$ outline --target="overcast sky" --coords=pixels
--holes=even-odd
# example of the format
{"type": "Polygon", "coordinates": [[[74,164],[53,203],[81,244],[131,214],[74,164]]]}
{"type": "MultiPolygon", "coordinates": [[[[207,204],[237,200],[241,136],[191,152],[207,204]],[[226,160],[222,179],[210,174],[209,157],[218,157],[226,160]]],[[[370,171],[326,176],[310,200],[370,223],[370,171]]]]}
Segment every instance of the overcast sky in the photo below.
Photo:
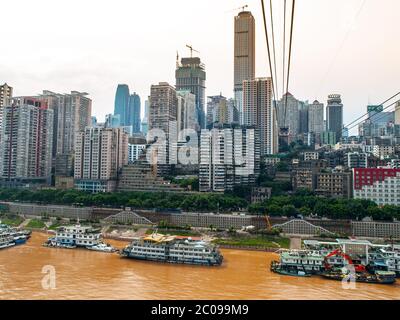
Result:
{"type": "MultiPolygon", "coordinates": [[[[67,0],[0,0],[1,16],[0,83],[6,82],[13,86],[15,95],[34,95],[45,89],[63,93],[75,90],[88,92],[93,100],[93,113],[102,122],[105,114],[113,112],[115,91],[118,83],[125,83],[144,100],[149,94],[151,85],[164,80],[174,84],[175,59],[177,49],[181,55],[190,55],[184,45],[191,44],[199,51],[207,69],[207,95],[223,94],[231,98],[233,87],[233,18],[238,11],[233,9],[247,3],[255,16],[257,28],[256,40],[257,50],[256,76],[269,76],[260,0],[146,0],[67,0]]],[[[326,96],[330,93],[342,93],[345,110],[345,124],[366,110],[367,103],[379,103],[400,89],[400,0],[302,0],[297,2],[294,37],[291,82],[289,91],[299,99],[312,101],[317,99],[326,103],[326,96]]],[[[276,16],[277,54],[281,60],[283,0],[273,0],[276,16]]]]}

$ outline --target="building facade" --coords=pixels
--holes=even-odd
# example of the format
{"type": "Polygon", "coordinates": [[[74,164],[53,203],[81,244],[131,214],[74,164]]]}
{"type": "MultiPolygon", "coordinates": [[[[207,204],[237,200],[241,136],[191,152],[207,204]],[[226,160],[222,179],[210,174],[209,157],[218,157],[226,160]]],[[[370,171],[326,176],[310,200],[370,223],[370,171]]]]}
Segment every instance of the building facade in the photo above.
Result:
{"type": "Polygon", "coordinates": [[[368,166],[368,156],[366,153],[360,152],[350,152],[347,154],[346,161],[346,165],[347,167],[352,169],[355,168],[367,168],[368,166]]]}
{"type": "Polygon", "coordinates": [[[239,116],[240,124],[244,124],[243,111],[243,81],[247,80],[251,80],[255,78],[255,20],[250,11],[241,11],[234,19],[234,93],[236,109],[238,110],[239,116]]]}
{"type": "Polygon", "coordinates": [[[290,93],[286,93],[277,103],[278,122],[279,128],[288,128],[288,133],[291,138],[296,137],[300,132],[300,111],[302,104],[302,102],[298,100],[290,93]]]}
{"type": "Polygon", "coordinates": [[[128,163],[131,164],[138,160],[143,151],[146,147],[146,139],[141,137],[129,137],[128,142],[128,163]]]}
{"type": "Polygon", "coordinates": [[[177,108],[177,128],[178,134],[185,130],[191,129],[199,132],[200,127],[198,121],[196,107],[196,96],[187,90],[182,90],[177,92],[178,105],[177,108]]]}
{"type": "Polygon", "coordinates": [[[316,135],[320,135],[321,133],[325,131],[324,124],[324,103],[319,103],[317,100],[308,106],[308,131],[311,132],[315,133],[316,135]]]}
{"type": "Polygon", "coordinates": [[[245,126],[254,126],[259,132],[261,147],[261,156],[268,155],[277,153],[276,146],[276,128],[274,124],[276,121],[275,115],[272,103],[272,83],[271,78],[260,78],[252,80],[243,80],[243,121],[245,126]]]}
{"type": "Polygon", "coordinates": [[[4,85],[0,85],[0,109],[5,106],[9,105],[10,99],[12,98],[13,94],[13,88],[6,83],[4,85]]]}
{"type": "Polygon", "coordinates": [[[205,93],[206,86],[205,84],[206,80],[206,76],[205,65],[201,61],[200,57],[193,57],[189,58],[182,58],[179,64],[177,60],[177,66],[175,74],[176,80],[176,91],[188,91],[195,95],[196,109],[196,117],[199,124],[200,128],[205,128],[206,117],[205,116],[205,106],[206,102],[205,93]]]}
{"type": "Polygon", "coordinates": [[[227,190],[233,190],[235,185],[253,185],[259,173],[260,157],[260,148],[257,130],[253,127],[217,126],[212,130],[202,130],[200,140],[199,188],[201,192],[223,192],[227,190]]]}
{"type": "Polygon", "coordinates": [[[339,142],[342,136],[343,124],[343,106],[340,94],[332,94],[328,96],[328,101],[326,111],[326,116],[327,126],[326,131],[332,132],[336,132],[336,142],[339,142]]]}
{"type": "Polygon", "coordinates": [[[41,178],[50,182],[52,159],[53,135],[53,124],[54,112],[38,99],[22,97],[20,98],[14,98],[10,101],[10,105],[3,107],[3,121],[0,134],[1,143],[0,146],[0,177],[7,180],[18,179],[41,178]]]}
{"type": "Polygon", "coordinates": [[[393,205],[400,206],[400,169],[382,168],[355,168],[353,171],[353,191],[355,199],[367,199],[373,201],[379,205],[393,205]]]}
{"type": "Polygon", "coordinates": [[[88,127],[78,135],[76,141],[74,178],[75,180],[75,187],[80,190],[95,192],[111,192],[115,189],[119,171],[122,167],[128,163],[128,134],[124,132],[121,128],[96,128],[88,127]]]}

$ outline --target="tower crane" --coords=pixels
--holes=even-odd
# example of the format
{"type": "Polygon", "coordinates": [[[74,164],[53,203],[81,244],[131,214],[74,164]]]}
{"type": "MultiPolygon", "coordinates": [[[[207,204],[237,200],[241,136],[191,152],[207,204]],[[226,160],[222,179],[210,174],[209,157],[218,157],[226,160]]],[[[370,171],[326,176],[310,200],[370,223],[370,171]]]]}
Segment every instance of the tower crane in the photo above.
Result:
{"type": "Polygon", "coordinates": [[[191,58],[193,58],[193,52],[195,52],[200,53],[200,52],[196,50],[190,45],[186,45],[187,49],[188,47],[191,53],[191,58]]]}
{"type": "Polygon", "coordinates": [[[236,10],[246,11],[244,10],[250,6],[246,5],[248,4],[244,5],[240,7],[233,9],[227,12],[238,11],[236,10]]]}

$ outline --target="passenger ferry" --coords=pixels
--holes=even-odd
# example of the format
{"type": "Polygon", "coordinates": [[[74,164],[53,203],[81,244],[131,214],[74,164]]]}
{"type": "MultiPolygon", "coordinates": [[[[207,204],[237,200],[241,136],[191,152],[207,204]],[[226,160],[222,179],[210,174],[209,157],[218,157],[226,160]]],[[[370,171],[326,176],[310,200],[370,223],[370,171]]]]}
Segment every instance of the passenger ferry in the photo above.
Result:
{"type": "Polygon", "coordinates": [[[131,244],[126,247],[122,250],[121,255],[123,257],[135,259],[184,264],[205,265],[212,266],[221,265],[223,258],[217,247],[198,238],[185,237],[179,236],[169,236],[155,233],[149,236],[134,239],[131,244]]]}
{"type": "Polygon", "coordinates": [[[390,271],[395,273],[397,277],[400,277],[400,251],[392,249],[393,248],[382,248],[377,251],[370,253],[371,266],[377,269],[390,271]]]}
{"type": "Polygon", "coordinates": [[[10,247],[15,245],[24,244],[29,239],[31,232],[26,230],[20,230],[14,227],[9,226],[0,222],[0,249],[10,247]]]}
{"type": "Polygon", "coordinates": [[[99,229],[92,228],[91,226],[83,226],[78,223],[78,224],[74,226],[67,226],[58,228],[54,237],[49,238],[47,242],[44,243],[44,246],[51,247],[72,249],[80,247],[97,251],[113,252],[112,247],[104,244],[103,245],[101,233],[99,229]]]}
{"type": "Polygon", "coordinates": [[[324,263],[324,257],[319,251],[305,250],[291,250],[289,251],[281,251],[279,261],[273,261],[271,264],[271,271],[277,273],[285,275],[304,276],[309,276],[313,274],[319,274],[323,271],[324,263]]]}

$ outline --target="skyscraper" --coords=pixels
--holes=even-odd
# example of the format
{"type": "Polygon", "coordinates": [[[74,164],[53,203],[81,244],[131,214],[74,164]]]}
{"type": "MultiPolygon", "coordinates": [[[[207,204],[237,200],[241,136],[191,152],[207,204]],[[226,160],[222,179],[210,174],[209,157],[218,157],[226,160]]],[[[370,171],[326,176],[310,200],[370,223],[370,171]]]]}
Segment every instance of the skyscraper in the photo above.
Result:
{"type": "Polygon", "coordinates": [[[395,123],[396,125],[400,125],[400,101],[398,102],[397,103],[395,109],[395,123]]]}
{"type": "Polygon", "coordinates": [[[6,83],[5,84],[0,86],[0,109],[5,106],[9,104],[9,100],[12,98],[13,88],[6,83]]]}
{"type": "Polygon", "coordinates": [[[177,66],[175,75],[176,77],[176,90],[179,91],[183,90],[187,90],[194,94],[196,98],[196,106],[197,120],[201,129],[205,127],[205,84],[206,78],[205,65],[201,61],[199,57],[192,57],[190,58],[182,58],[179,64],[177,60],[177,66]]]}
{"type": "Polygon", "coordinates": [[[229,119],[228,106],[226,97],[222,96],[223,95],[220,95],[216,96],[209,96],[207,99],[207,126],[211,126],[215,123],[223,124],[227,124],[229,123],[229,119]]]}
{"type": "Polygon", "coordinates": [[[152,85],[151,89],[149,115],[149,131],[153,130],[155,136],[148,137],[150,138],[158,137],[157,142],[158,142],[164,139],[165,143],[157,146],[157,154],[152,153],[150,156],[157,165],[157,169],[160,174],[166,173],[169,169],[168,165],[173,163],[176,158],[176,153],[171,152],[170,145],[176,147],[177,135],[177,124],[178,100],[175,88],[166,82],[161,82],[157,85],[152,85]],[[159,129],[163,135],[161,138],[159,129]],[[157,160],[153,158],[157,156],[157,160]]]}
{"type": "Polygon", "coordinates": [[[144,108],[144,115],[143,120],[141,124],[141,129],[142,133],[146,136],[148,131],[149,111],[150,104],[149,100],[151,98],[148,98],[148,100],[145,101],[144,108]]]}
{"type": "Polygon", "coordinates": [[[177,129],[178,135],[182,131],[186,129],[191,129],[197,131],[199,130],[198,125],[196,113],[196,103],[195,99],[196,99],[195,95],[189,91],[185,90],[180,90],[182,91],[177,91],[178,104],[177,109],[177,129]]]}
{"type": "Polygon", "coordinates": [[[128,111],[127,120],[125,126],[132,126],[132,133],[140,133],[141,125],[141,101],[139,96],[135,93],[133,93],[132,95],[131,93],[129,100],[128,111]]]}
{"type": "Polygon", "coordinates": [[[251,127],[232,125],[227,125],[215,124],[212,130],[202,130],[200,140],[199,188],[201,192],[222,192],[233,189],[235,185],[253,185],[259,173],[260,155],[260,143],[257,130],[251,127]]]}
{"type": "Polygon", "coordinates": [[[289,128],[289,136],[293,138],[297,136],[300,132],[300,116],[301,102],[294,97],[291,93],[286,93],[278,103],[277,102],[278,122],[279,128],[289,128]],[[286,96],[287,98],[287,104],[286,101],[286,96]]]}
{"type": "Polygon", "coordinates": [[[261,155],[274,154],[276,150],[274,146],[275,142],[274,127],[274,120],[275,120],[272,103],[272,83],[271,78],[259,78],[252,80],[243,80],[243,120],[245,125],[249,126],[253,126],[259,131],[259,135],[261,146],[261,155]]]}
{"type": "Polygon", "coordinates": [[[308,102],[300,102],[299,107],[299,133],[302,134],[308,133],[309,123],[308,125],[309,115],[309,106],[308,102]]]}
{"type": "Polygon", "coordinates": [[[325,131],[324,126],[324,104],[320,103],[316,100],[311,104],[309,105],[308,116],[308,131],[317,134],[315,135],[320,135],[321,133],[325,131]]]}
{"type": "Polygon", "coordinates": [[[2,143],[0,145],[0,177],[7,180],[37,178],[41,178],[50,182],[52,158],[53,132],[53,110],[48,109],[47,105],[39,100],[32,98],[21,97],[12,99],[9,105],[4,107],[3,112],[3,124],[0,134],[2,143]]]}
{"type": "Polygon", "coordinates": [[[342,136],[343,124],[343,106],[340,94],[332,94],[328,96],[328,101],[326,110],[327,130],[329,132],[336,132],[336,142],[340,141],[342,136]]]}
{"type": "Polygon", "coordinates": [[[2,115],[3,107],[8,106],[11,98],[12,98],[13,88],[11,87],[6,83],[5,84],[0,86],[0,129],[1,131],[2,119],[2,115]]]}
{"type": "Polygon", "coordinates": [[[62,95],[60,104],[57,107],[57,129],[57,154],[69,154],[74,152],[76,134],[85,129],[86,127],[91,125],[91,120],[92,100],[87,97],[88,93],[84,93],[73,91],[69,94],[62,95]]]}
{"type": "Polygon", "coordinates": [[[125,125],[127,121],[127,114],[129,103],[130,98],[130,94],[128,85],[124,84],[119,84],[116,93],[115,98],[114,115],[120,115],[120,119],[121,125],[125,126],[125,125]]]}
{"type": "Polygon", "coordinates": [[[255,78],[255,20],[251,12],[246,11],[242,11],[234,18],[234,94],[236,107],[239,113],[240,123],[244,124],[243,111],[243,80],[251,80],[255,78]]]}

